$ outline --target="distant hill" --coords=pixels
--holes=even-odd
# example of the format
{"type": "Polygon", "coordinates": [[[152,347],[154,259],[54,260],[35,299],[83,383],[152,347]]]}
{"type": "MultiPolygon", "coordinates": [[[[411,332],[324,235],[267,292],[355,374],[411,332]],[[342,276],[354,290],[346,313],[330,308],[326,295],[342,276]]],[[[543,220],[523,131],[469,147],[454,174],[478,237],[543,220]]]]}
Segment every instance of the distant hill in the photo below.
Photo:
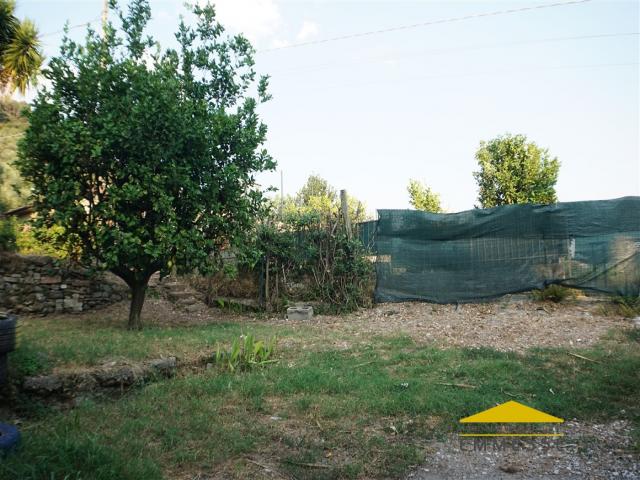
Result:
{"type": "Polygon", "coordinates": [[[28,104],[1,97],[0,99],[0,204],[4,204],[7,208],[15,208],[24,204],[30,190],[13,165],[14,161],[17,157],[17,143],[26,129],[28,122],[21,113],[28,104]]]}

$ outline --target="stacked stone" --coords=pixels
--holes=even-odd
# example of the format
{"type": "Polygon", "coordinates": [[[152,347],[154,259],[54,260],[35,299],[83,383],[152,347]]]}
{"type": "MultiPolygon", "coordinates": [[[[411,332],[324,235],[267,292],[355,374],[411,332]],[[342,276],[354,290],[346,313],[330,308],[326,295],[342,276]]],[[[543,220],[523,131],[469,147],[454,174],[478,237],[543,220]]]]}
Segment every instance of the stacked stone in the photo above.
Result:
{"type": "Polygon", "coordinates": [[[111,304],[123,300],[127,295],[127,287],[102,274],[93,274],[87,270],[50,257],[16,255],[3,253],[0,257],[0,311],[19,313],[47,314],[52,313],[74,313],[111,304]]]}

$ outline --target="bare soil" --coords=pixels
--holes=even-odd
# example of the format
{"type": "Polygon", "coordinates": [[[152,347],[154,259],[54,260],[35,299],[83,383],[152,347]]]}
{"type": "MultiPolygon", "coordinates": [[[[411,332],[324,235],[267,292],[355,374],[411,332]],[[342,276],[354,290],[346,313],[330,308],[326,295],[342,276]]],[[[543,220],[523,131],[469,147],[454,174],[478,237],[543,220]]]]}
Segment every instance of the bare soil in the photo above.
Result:
{"type": "MultiPolygon", "coordinates": [[[[522,352],[530,348],[560,347],[569,348],[579,348],[593,345],[611,330],[633,328],[633,321],[619,316],[607,315],[602,301],[587,297],[581,297],[566,303],[536,302],[521,296],[507,296],[495,302],[478,304],[440,305],[413,302],[385,304],[344,316],[318,316],[309,322],[299,322],[279,321],[291,325],[302,324],[323,330],[344,334],[355,343],[376,336],[407,335],[419,343],[430,343],[443,347],[488,347],[503,351],[522,352]]],[[[344,341],[344,348],[348,348],[350,341],[344,341]]]]}
{"type": "MultiPolygon", "coordinates": [[[[506,296],[489,303],[446,305],[412,302],[378,304],[374,307],[345,315],[316,315],[311,321],[291,321],[284,318],[284,314],[265,315],[233,312],[209,307],[200,302],[187,311],[162,298],[147,298],[142,313],[146,325],[171,326],[205,325],[210,323],[227,322],[252,323],[310,330],[316,334],[289,339],[287,343],[305,342],[304,348],[314,348],[314,343],[321,343],[326,348],[346,349],[377,336],[410,336],[417,344],[431,344],[441,347],[486,347],[504,351],[523,352],[530,348],[581,348],[593,345],[610,331],[635,328],[632,320],[610,314],[610,309],[605,308],[606,300],[583,296],[561,303],[533,301],[525,295],[506,296]]],[[[100,316],[116,324],[126,324],[128,313],[128,302],[122,302],[100,310],[100,316]]],[[[92,311],[82,315],[95,315],[92,311]]]]}

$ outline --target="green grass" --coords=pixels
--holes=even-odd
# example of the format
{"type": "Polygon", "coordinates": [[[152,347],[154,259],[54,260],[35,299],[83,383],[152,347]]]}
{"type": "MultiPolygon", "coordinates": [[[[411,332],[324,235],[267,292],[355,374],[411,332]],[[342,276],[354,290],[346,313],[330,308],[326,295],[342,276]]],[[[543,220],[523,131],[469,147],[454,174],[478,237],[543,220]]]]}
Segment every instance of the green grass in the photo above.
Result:
{"type": "MultiPolygon", "coordinates": [[[[262,469],[247,458],[302,479],[401,477],[408,467],[424,460],[426,442],[458,428],[458,419],[512,398],[566,419],[575,418],[582,422],[629,419],[637,428],[640,422],[640,350],[636,334],[616,334],[595,348],[574,351],[594,361],[579,359],[562,350],[533,350],[525,355],[498,352],[490,349],[440,349],[416,344],[408,337],[376,338],[347,350],[286,348],[280,350],[278,364],[234,375],[215,369],[162,381],[131,392],[118,400],[86,401],[70,412],[41,414],[23,423],[24,442],[21,449],[0,465],[0,478],[49,479],[155,479],[174,474],[224,472],[226,478],[248,478],[259,475],[262,469]],[[441,383],[469,384],[477,388],[450,387],[441,383]],[[304,464],[324,464],[329,468],[312,468],[304,464]]],[[[79,345],[69,342],[72,361],[99,359],[101,354],[122,354],[130,347],[137,358],[185,342],[196,348],[209,346],[222,337],[230,338],[243,328],[238,324],[176,329],[149,329],[138,334],[126,332],[114,334],[115,343],[97,355],[89,348],[91,335],[76,336],[79,345]]],[[[256,326],[250,330],[261,338],[277,332],[277,326],[256,326]]],[[[97,329],[94,346],[105,343],[108,334],[97,329]]],[[[49,351],[52,359],[67,358],[57,346],[49,351]]],[[[34,344],[47,341],[31,332],[26,334],[34,344]]],[[[306,335],[305,331],[288,331],[289,339],[306,335]]]]}
{"type": "MultiPolygon", "coordinates": [[[[273,335],[273,327],[266,327],[259,324],[247,326],[235,323],[218,323],[200,326],[160,327],[146,327],[143,331],[135,332],[126,330],[122,321],[98,316],[94,319],[86,315],[81,318],[69,316],[21,319],[19,323],[18,347],[11,357],[11,367],[17,376],[48,373],[53,367],[65,367],[94,366],[109,360],[126,359],[136,361],[173,355],[185,360],[208,353],[214,354],[217,342],[230,342],[240,334],[249,330],[260,338],[273,335]]],[[[282,328],[276,332],[281,339],[293,335],[293,329],[282,328]]]]}

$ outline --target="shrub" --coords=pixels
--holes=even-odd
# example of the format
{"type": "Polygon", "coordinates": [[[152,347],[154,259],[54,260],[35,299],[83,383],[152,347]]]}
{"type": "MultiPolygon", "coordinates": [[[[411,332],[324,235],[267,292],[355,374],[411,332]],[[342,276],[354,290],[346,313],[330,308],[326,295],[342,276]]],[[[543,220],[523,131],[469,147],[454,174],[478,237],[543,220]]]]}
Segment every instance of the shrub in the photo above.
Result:
{"type": "Polygon", "coordinates": [[[534,290],[532,294],[535,300],[542,301],[553,301],[551,302],[559,303],[568,298],[575,298],[575,292],[571,289],[555,284],[551,284],[541,290],[534,290]]]}
{"type": "MultiPolygon", "coordinates": [[[[205,277],[195,277],[190,280],[192,285],[206,295],[207,303],[214,306],[219,296],[244,297],[257,297],[266,310],[282,311],[293,301],[316,302],[315,309],[327,312],[349,312],[372,304],[375,279],[370,251],[359,240],[348,236],[342,219],[340,203],[337,199],[336,191],[321,178],[313,175],[296,196],[267,205],[261,216],[264,220],[233,244],[226,246],[228,254],[224,260],[220,255],[216,274],[205,277]]],[[[354,220],[365,218],[364,205],[353,198],[348,197],[348,208],[354,220]]]]}
{"type": "Polygon", "coordinates": [[[11,219],[7,219],[3,220],[0,219],[0,251],[16,251],[16,231],[15,220],[11,219]]]}
{"type": "Polygon", "coordinates": [[[292,296],[305,301],[319,301],[335,312],[348,312],[364,306],[368,306],[372,303],[373,266],[368,259],[368,252],[359,240],[348,237],[338,215],[323,215],[318,212],[292,212],[280,220],[273,219],[257,228],[252,238],[245,242],[239,253],[238,258],[244,268],[252,269],[258,278],[266,308],[284,308],[292,296]],[[291,285],[303,285],[303,289],[294,289],[291,285]]]}
{"type": "Polygon", "coordinates": [[[640,315],[640,297],[636,296],[617,296],[613,298],[613,302],[616,307],[619,314],[627,318],[633,318],[640,315]]]}
{"type": "Polygon", "coordinates": [[[64,242],[64,228],[58,225],[54,225],[50,227],[37,227],[27,224],[23,224],[16,227],[16,246],[19,253],[26,255],[38,255],[49,256],[57,258],[76,258],[79,254],[79,250],[72,247],[70,242],[64,242]]]}

